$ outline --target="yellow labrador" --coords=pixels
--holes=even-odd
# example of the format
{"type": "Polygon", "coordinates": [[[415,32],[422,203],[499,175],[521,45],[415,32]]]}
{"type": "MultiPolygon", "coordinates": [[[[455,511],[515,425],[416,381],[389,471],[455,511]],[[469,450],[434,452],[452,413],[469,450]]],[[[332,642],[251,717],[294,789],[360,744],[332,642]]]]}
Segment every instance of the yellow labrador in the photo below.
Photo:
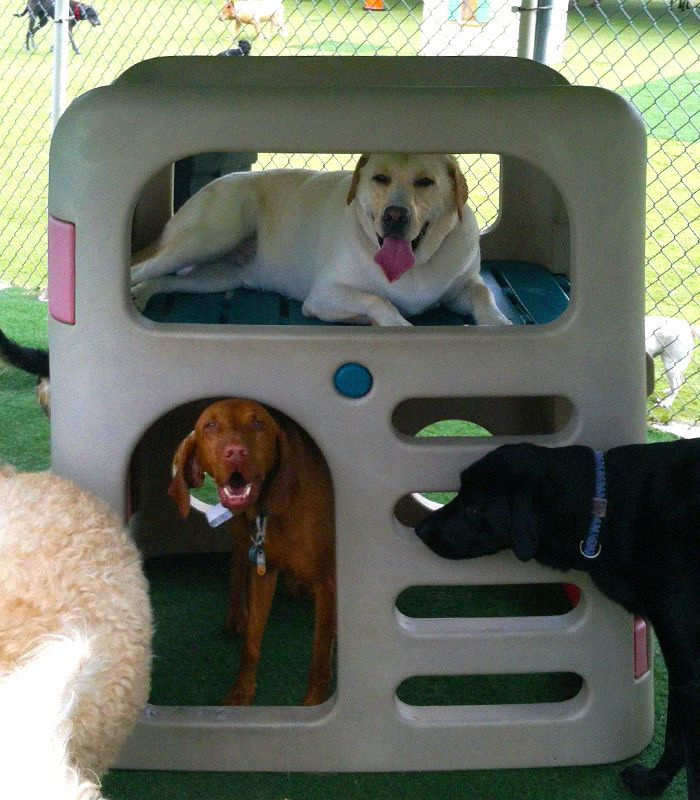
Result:
{"type": "Polygon", "coordinates": [[[304,170],[278,170],[230,174],[213,181],[188,200],[169,221],[157,243],[136,256],[131,278],[135,302],[142,310],[155,292],[225,292],[239,287],[272,290],[303,302],[303,314],[329,321],[352,321],[393,326],[410,325],[405,318],[441,303],[462,315],[471,312],[478,324],[495,325],[509,324],[480,277],[479,229],[473,213],[466,205],[467,184],[454,156],[435,154],[376,154],[359,158],[355,172],[319,172],[304,170]]]}

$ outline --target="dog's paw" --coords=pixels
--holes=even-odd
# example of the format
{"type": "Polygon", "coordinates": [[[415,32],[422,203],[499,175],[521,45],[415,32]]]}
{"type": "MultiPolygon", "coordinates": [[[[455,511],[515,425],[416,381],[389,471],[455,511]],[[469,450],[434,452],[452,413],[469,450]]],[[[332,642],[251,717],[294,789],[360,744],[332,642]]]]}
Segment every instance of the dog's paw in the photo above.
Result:
{"type": "Polygon", "coordinates": [[[402,317],[399,317],[386,322],[382,322],[374,323],[381,326],[390,327],[413,327],[412,323],[402,317]]]}
{"type": "Polygon", "coordinates": [[[638,796],[657,796],[662,794],[665,790],[670,782],[670,778],[664,773],[655,772],[655,769],[646,767],[639,763],[636,763],[627,767],[620,773],[622,781],[632,793],[638,796]]]}
{"type": "Polygon", "coordinates": [[[506,326],[513,325],[512,321],[497,309],[494,309],[493,313],[488,315],[487,319],[479,323],[480,324],[494,326],[506,326]]]}
{"type": "Polygon", "coordinates": [[[477,313],[472,311],[477,325],[482,326],[508,326],[514,323],[500,311],[497,307],[494,306],[490,308],[482,309],[477,313]]]}
{"type": "Polygon", "coordinates": [[[248,690],[235,684],[224,698],[223,705],[230,706],[249,706],[252,702],[254,690],[248,690]]]}
{"type": "Polygon", "coordinates": [[[325,691],[316,689],[312,690],[307,690],[307,691],[302,703],[303,706],[310,706],[319,705],[323,703],[325,698],[325,691]]]}
{"type": "Polygon", "coordinates": [[[380,305],[368,313],[367,317],[372,325],[376,326],[391,327],[413,327],[412,323],[402,316],[400,312],[388,304],[386,306],[380,305]]]}

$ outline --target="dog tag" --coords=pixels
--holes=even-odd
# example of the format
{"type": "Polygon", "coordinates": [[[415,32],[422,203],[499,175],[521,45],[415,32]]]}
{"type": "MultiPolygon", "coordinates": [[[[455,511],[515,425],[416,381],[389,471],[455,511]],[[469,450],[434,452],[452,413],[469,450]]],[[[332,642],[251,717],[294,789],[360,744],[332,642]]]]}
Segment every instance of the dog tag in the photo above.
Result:
{"type": "Polygon", "coordinates": [[[266,574],[266,562],[264,548],[258,545],[252,545],[249,550],[248,555],[250,563],[256,565],[256,570],[258,575],[262,576],[266,574]]]}
{"type": "Polygon", "coordinates": [[[259,576],[264,576],[266,573],[266,562],[264,550],[262,547],[259,547],[256,556],[256,571],[259,576]]]}

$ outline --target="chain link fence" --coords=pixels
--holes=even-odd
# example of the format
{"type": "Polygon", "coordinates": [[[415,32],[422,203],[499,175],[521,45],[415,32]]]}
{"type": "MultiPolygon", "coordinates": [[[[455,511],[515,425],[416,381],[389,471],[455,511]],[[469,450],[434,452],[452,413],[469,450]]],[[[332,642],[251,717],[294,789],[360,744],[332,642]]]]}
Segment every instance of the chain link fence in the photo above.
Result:
{"type": "MultiPolygon", "coordinates": [[[[639,109],[648,129],[646,280],[647,290],[647,350],[658,354],[656,387],[649,403],[649,416],[658,423],[673,423],[680,432],[700,426],[700,347],[693,351],[700,325],[700,243],[697,236],[700,229],[700,6],[686,0],[604,0],[588,3],[538,0],[549,17],[547,36],[544,25],[531,26],[529,51],[561,72],[571,83],[602,86],[621,93],[639,109]]],[[[235,46],[242,37],[252,44],[250,57],[257,55],[518,55],[520,16],[510,0],[358,0],[235,0],[236,13],[242,17],[253,8],[262,18],[259,25],[244,24],[240,32],[222,0],[93,0],[101,25],[94,26],[88,6],[71,1],[74,40],[81,53],[69,52],[67,99],[112,80],[127,67],[145,58],[163,55],[217,54],[235,46]]],[[[0,282],[39,291],[46,285],[46,217],[51,104],[53,26],[50,19],[29,37],[27,33],[53,11],[53,0],[17,0],[0,27],[0,54],[4,78],[0,91],[3,125],[0,135],[0,282]]],[[[470,194],[483,225],[496,217],[498,191],[497,158],[484,156],[467,163],[482,195],[470,194]]],[[[288,157],[261,153],[255,168],[289,165],[288,157]]],[[[352,167],[353,158],[336,156],[330,168],[352,167]]],[[[523,0],[521,14],[544,19],[544,14],[522,11],[538,1],[523,0]]]]}

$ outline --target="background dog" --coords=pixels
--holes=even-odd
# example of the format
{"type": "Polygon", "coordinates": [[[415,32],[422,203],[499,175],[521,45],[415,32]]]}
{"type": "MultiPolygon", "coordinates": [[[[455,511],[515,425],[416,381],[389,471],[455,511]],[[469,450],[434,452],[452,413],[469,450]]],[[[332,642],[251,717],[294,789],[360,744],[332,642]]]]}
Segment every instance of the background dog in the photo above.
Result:
{"type": "Polygon", "coordinates": [[[417,314],[440,302],[462,315],[472,313],[477,323],[490,325],[511,324],[497,308],[492,294],[480,277],[479,229],[473,212],[466,206],[467,184],[453,156],[423,154],[361,156],[353,173],[282,170],[228,174],[212,182],[188,200],[168,222],[158,242],[135,256],[131,279],[136,306],[143,309],[152,295],[159,292],[200,292],[227,291],[242,286],[272,290],[303,302],[303,314],[329,321],[349,321],[388,325],[409,325],[404,315],[417,314]],[[253,239],[257,242],[251,257],[240,256],[240,247],[253,239]],[[188,267],[195,267],[184,274],[173,274],[188,267]]]}
{"type": "Polygon", "coordinates": [[[46,415],[50,415],[49,355],[47,350],[22,346],[10,339],[0,330],[0,358],[12,366],[37,376],[37,398],[46,415]]]}
{"type": "Polygon", "coordinates": [[[238,46],[230,48],[216,55],[220,56],[229,57],[242,56],[246,56],[250,54],[251,49],[251,45],[249,41],[241,38],[238,42],[238,46]]]}
{"type": "Polygon", "coordinates": [[[604,457],[606,516],[594,515],[596,491],[596,460],[591,449],[580,446],[548,448],[527,444],[501,446],[463,471],[458,497],[418,525],[415,532],[436,554],[449,558],[473,558],[512,548],[519,560],[534,560],[559,570],[576,569],[589,573],[602,592],[631,612],[646,617],[654,627],[668,669],[669,693],[665,750],[658,764],[650,769],[636,763],[623,771],[622,778],[633,794],[659,795],[685,763],[690,799],[700,798],[700,515],[700,439],[655,444],[622,446],[609,450],[604,457]],[[587,558],[583,553],[596,516],[601,527],[597,546],[587,558]]]}
{"type": "MultiPolygon", "coordinates": [[[[35,49],[34,33],[46,25],[49,19],[54,19],[55,9],[54,0],[29,0],[21,13],[14,14],[17,18],[29,14],[28,28],[25,40],[25,50],[30,51],[35,49]]],[[[74,40],[72,31],[78,21],[86,20],[94,27],[101,24],[97,11],[92,5],[76,2],[76,0],[69,0],[70,16],[68,25],[69,39],[75,53],[80,54],[74,40]]]]}
{"type": "Polygon", "coordinates": [[[50,473],[19,473],[10,468],[0,468],[0,717],[0,796],[5,800],[56,798],[63,800],[97,800],[100,796],[98,778],[112,763],[147,700],[149,691],[151,647],[151,611],[139,554],[129,534],[106,505],[68,481],[50,473]]]}
{"type": "Polygon", "coordinates": [[[190,487],[201,486],[206,472],[217,483],[221,504],[232,513],[233,550],[227,627],[233,632],[243,633],[239,673],[224,702],[230,705],[249,705],[253,698],[262,638],[280,570],[313,595],[315,610],[313,644],[304,706],[324,702],[330,678],[332,649],[336,630],[335,607],[336,594],[333,491],[325,459],[309,436],[291,420],[250,400],[230,399],[212,404],[201,413],[193,431],[179,445],[173,461],[173,477],[169,489],[183,519],[190,511],[190,487]]]}
{"type": "Polygon", "coordinates": [[[283,0],[227,0],[218,15],[218,19],[222,21],[235,21],[234,35],[238,34],[243,24],[253,25],[256,34],[266,38],[264,31],[265,23],[269,22],[273,35],[278,31],[285,38],[287,34],[285,23],[283,0]]]}
{"type": "Polygon", "coordinates": [[[682,385],[684,374],[691,360],[694,346],[694,339],[700,338],[700,332],[696,326],[692,326],[682,318],[672,318],[656,316],[645,316],[645,349],[648,355],[653,358],[660,355],[669,389],[667,395],[660,403],[661,407],[670,408],[682,385]]]}

